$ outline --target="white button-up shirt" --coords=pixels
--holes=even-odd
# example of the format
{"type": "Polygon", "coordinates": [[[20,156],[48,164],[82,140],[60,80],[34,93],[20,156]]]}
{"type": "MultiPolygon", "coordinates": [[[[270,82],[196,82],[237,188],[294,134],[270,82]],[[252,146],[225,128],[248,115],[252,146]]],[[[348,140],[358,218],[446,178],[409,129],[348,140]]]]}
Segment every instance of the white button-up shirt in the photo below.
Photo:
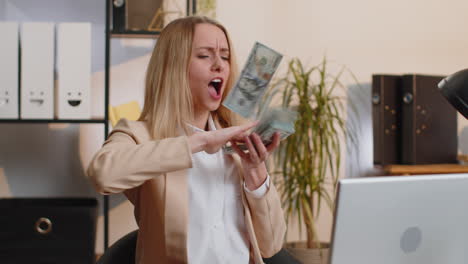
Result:
{"type": "MultiPolygon", "coordinates": [[[[188,255],[189,263],[203,264],[212,263],[231,263],[236,264],[249,263],[249,241],[245,225],[241,193],[240,180],[235,172],[236,168],[234,163],[220,150],[212,155],[203,151],[192,154],[193,168],[188,171],[189,204],[188,255]]],[[[259,198],[265,194],[269,186],[269,175],[264,184],[254,191],[250,191],[244,186],[244,190],[259,198]]],[[[212,117],[209,116],[209,130],[216,130],[212,117]]],[[[195,127],[191,126],[196,131],[204,131],[195,127]]]]}

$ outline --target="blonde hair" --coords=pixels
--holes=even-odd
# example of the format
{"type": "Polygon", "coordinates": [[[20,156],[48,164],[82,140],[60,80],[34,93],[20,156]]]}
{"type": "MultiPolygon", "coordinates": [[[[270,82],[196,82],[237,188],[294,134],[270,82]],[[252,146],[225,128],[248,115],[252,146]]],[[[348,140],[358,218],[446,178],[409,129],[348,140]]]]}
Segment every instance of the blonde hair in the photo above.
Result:
{"type": "MultiPolygon", "coordinates": [[[[234,84],[237,74],[237,66],[231,40],[230,39],[226,29],[219,23],[206,17],[191,16],[178,19],[173,21],[166,26],[161,33],[158,39],[149,62],[146,74],[145,89],[145,100],[143,110],[139,120],[146,121],[151,135],[155,139],[159,139],[178,136],[181,133],[179,129],[183,129],[187,135],[191,134],[186,123],[190,123],[194,118],[192,96],[188,79],[188,70],[192,48],[192,42],[196,25],[206,23],[214,25],[221,29],[226,36],[228,42],[230,54],[230,72],[222,99],[228,94],[234,84]]],[[[234,125],[238,123],[233,113],[222,105],[212,113],[213,118],[217,119],[222,127],[226,127],[234,125]]]]}

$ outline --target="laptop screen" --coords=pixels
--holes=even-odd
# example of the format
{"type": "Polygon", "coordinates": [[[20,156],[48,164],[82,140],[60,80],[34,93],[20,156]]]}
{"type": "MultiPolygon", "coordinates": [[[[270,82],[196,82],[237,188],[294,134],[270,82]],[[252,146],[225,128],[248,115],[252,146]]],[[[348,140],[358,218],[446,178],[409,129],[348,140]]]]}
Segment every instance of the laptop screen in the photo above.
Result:
{"type": "Polygon", "coordinates": [[[468,174],[452,174],[448,175],[435,175],[403,176],[344,179],[339,182],[332,239],[330,264],[383,264],[387,263],[412,264],[422,263],[427,264],[435,263],[439,264],[464,263],[468,262],[468,174]]]}

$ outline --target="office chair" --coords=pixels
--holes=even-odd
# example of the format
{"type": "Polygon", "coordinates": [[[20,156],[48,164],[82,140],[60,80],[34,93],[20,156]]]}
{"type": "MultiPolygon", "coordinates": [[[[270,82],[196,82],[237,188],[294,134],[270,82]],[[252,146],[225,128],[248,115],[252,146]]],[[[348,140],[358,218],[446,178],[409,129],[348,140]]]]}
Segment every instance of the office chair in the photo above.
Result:
{"type": "Polygon", "coordinates": [[[301,262],[300,262],[293,257],[288,251],[283,248],[280,251],[270,258],[265,258],[263,259],[265,264],[301,264],[301,262]]]}
{"type": "Polygon", "coordinates": [[[97,264],[135,264],[135,255],[138,232],[138,230],[134,230],[121,238],[109,247],[99,259],[98,258],[97,264]]]}
{"type": "MultiPolygon", "coordinates": [[[[97,262],[97,264],[135,264],[135,252],[138,233],[138,229],[129,233],[117,241],[110,247],[104,253],[97,262]]],[[[295,259],[284,249],[283,249],[271,258],[264,259],[265,264],[300,264],[300,262],[295,259]]]]}

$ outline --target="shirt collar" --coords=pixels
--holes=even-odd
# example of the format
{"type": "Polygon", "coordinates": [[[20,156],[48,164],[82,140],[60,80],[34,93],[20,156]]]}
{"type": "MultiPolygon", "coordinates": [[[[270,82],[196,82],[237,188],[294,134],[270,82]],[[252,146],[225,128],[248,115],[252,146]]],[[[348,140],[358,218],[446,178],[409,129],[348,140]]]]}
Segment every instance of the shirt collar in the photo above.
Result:
{"type": "MultiPolygon", "coordinates": [[[[213,119],[211,114],[210,112],[208,119],[208,131],[212,131],[216,130],[216,127],[213,119]]],[[[188,127],[190,127],[193,131],[198,132],[205,132],[205,130],[204,130],[192,125],[192,124],[187,123],[188,127]]]]}

